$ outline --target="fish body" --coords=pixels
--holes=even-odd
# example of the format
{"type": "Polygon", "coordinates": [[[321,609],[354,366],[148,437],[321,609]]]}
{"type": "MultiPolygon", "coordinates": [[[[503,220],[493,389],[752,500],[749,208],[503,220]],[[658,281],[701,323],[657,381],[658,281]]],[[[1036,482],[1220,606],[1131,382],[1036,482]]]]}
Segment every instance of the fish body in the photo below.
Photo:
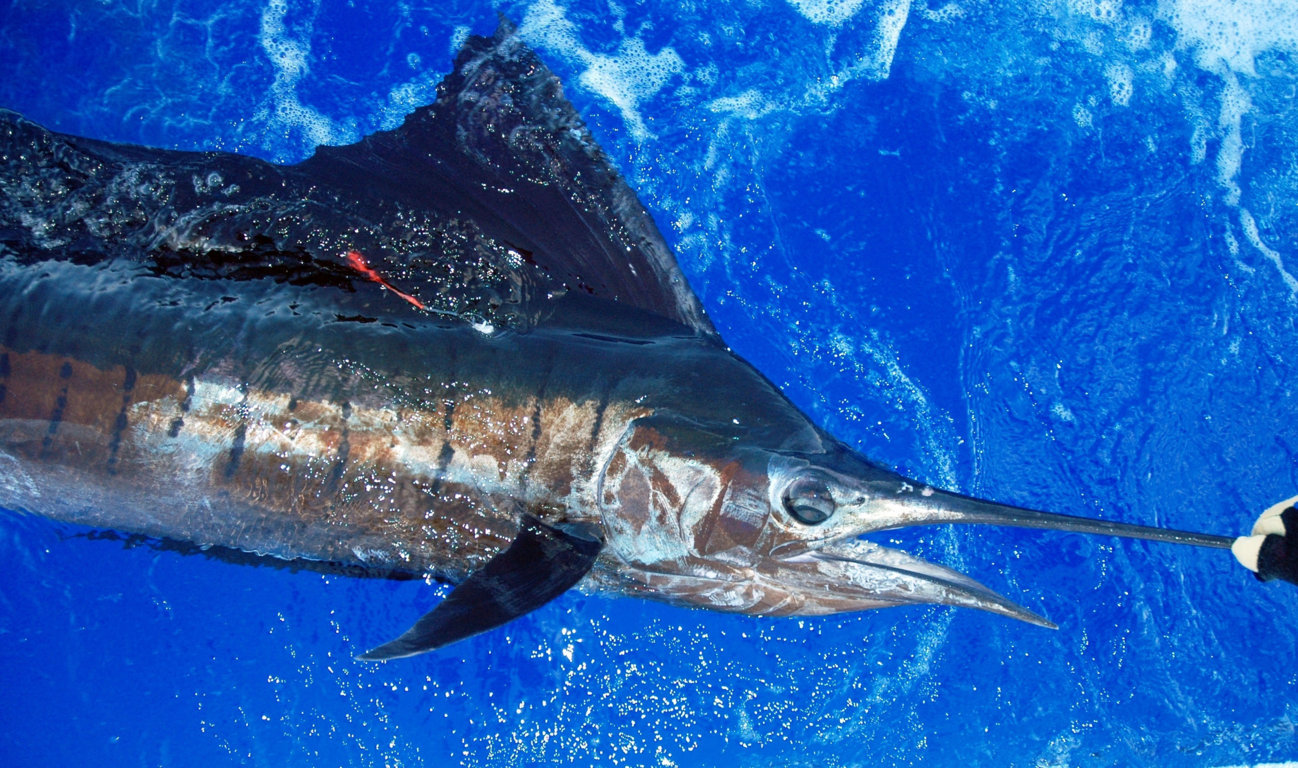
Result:
{"type": "Polygon", "coordinates": [[[1102,532],[1222,546],[1228,540],[1040,513],[959,496],[906,479],[863,458],[809,421],[770,381],[728,349],[713,328],[653,222],[591,138],[545,66],[503,25],[493,38],[470,38],[433,104],[412,114],[402,126],[287,167],[223,153],[183,153],[112,144],[56,134],[6,112],[0,118],[0,506],[74,523],[294,561],[344,565],[366,573],[439,578],[459,586],[401,638],[362,656],[382,660],[437,648],[529,612],[572,586],[752,615],[822,614],[920,602],[971,606],[1045,625],[1049,623],[961,574],[860,539],[861,534],[920,523],[981,522],[1102,532]]]}
{"type": "Polygon", "coordinates": [[[405,306],[376,287],[360,286],[392,310],[364,320],[312,317],[313,288],[257,281],[222,302],[225,285],[198,278],[155,277],[128,263],[15,265],[11,260],[0,264],[0,309],[11,337],[0,349],[0,439],[6,467],[0,506],[83,524],[294,559],[315,560],[459,579],[514,536],[519,508],[554,512],[560,519],[598,524],[597,490],[605,459],[634,420],[659,412],[700,419],[710,405],[689,395],[708,385],[745,394],[747,407],[733,411],[759,429],[793,407],[753,369],[685,328],[669,335],[600,337],[579,328],[550,327],[525,333],[491,330],[457,321],[404,322],[405,306]]]}

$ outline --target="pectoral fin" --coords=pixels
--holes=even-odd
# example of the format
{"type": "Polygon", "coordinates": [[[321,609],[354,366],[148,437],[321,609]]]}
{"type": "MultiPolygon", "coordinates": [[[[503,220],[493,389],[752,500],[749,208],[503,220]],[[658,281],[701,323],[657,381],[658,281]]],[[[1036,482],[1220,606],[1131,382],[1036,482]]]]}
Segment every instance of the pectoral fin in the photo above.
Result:
{"type": "Polygon", "coordinates": [[[547,525],[530,515],[524,515],[517,536],[510,546],[460,584],[435,608],[416,622],[413,627],[396,639],[357,656],[359,660],[375,661],[407,657],[435,649],[502,625],[540,607],[573,586],[590,570],[603,546],[602,542],[547,525]]]}

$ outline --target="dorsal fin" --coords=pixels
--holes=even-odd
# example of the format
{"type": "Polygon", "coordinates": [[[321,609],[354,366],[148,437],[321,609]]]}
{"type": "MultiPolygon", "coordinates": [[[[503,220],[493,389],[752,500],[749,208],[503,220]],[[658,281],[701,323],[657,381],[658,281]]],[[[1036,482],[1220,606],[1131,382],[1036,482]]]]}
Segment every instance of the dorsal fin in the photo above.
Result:
{"type": "Polygon", "coordinates": [[[503,19],[493,38],[471,37],[461,50],[453,72],[439,85],[437,102],[412,113],[399,128],[370,136],[353,145],[321,148],[297,169],[332,186],[346,186],[451,220],[469,220],[488,237],[508,246],[547,283],[641,309],[713,337],[715,332],[653,220],[596,143],[563,93],[559,80],[515,34],[512,25],[503,19]]]}

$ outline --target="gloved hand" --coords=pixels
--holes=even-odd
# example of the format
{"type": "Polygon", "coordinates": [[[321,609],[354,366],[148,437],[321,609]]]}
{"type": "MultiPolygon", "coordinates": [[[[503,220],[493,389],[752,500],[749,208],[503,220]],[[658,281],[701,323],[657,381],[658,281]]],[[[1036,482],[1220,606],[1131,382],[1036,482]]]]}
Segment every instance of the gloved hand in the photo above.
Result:
{"type": "Polygon", "coordinates": [[[1258,579],[1264,581],[1278,579],[1298,584],[1298,507],[1298,495],[1268,508],[1255,523],[1250,536],[1238,538],[1231,547],[1232,552],[1243,565],[1255,573],[1258,579]],[[1295,533],[1294,539],[1289,538],[1288,533],[1295,533]]]}

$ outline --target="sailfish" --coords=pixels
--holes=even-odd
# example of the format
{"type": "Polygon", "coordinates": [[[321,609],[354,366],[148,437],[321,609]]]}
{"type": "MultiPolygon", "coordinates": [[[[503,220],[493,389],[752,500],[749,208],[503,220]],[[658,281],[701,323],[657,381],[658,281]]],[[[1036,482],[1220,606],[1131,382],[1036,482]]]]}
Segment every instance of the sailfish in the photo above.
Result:
{"type": "Polygon", "coordinates": [[[383,661],[439,648],[526,615],[571,588],[753,615],[818,615],[911,604],[963,605],[1050,627],[1049,621],[958,572],[860,538],[872,532],[926,524],[979,523],[1067,530],[1236,549],[1262,577],[1295,578],[1284,534],[1295,512],[1288,503],[1263,518],[1253,536],[1234,539],[1020,509],[935,488],[868,460],[809,420],[760,372],[726,348],[648,213],[588,132],[552,73],[504,21],[493,37],[470,37],[431,104],[410,114],[401,126],[284,166],[226,153],[167,151],[55,134],[11,112],[0,113],[0,507],[66,522],[262,558],[342,566],[361,573],[439,579],[457,586],[410,630],[358,658],[383,661]]]}

